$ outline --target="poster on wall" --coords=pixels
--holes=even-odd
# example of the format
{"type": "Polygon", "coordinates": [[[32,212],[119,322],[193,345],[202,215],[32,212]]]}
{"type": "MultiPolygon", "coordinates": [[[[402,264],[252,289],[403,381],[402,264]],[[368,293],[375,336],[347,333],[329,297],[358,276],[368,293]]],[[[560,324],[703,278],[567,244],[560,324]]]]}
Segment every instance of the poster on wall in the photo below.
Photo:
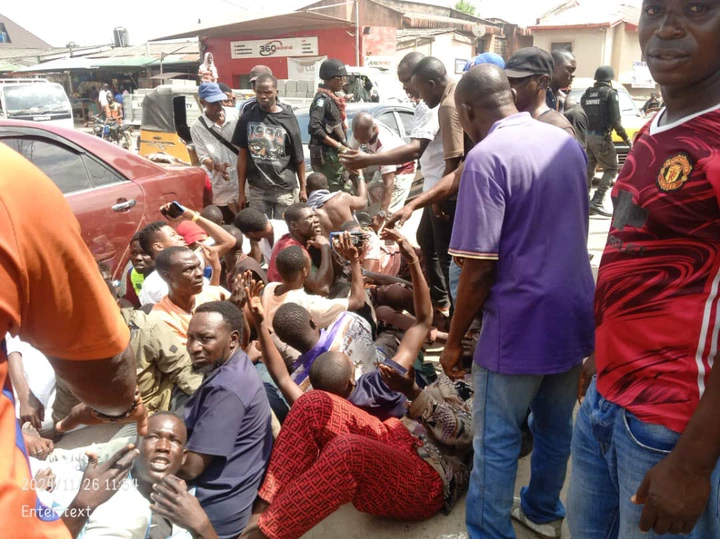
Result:
{"type": "Polygon", "coordinates": [[[326,60],[328,56],[315,56],[317,57],[301,58],[287,58],[288,70],[288,79],[293,80],[307,81],[313,83],[319,79],[319,69],[322,62],[326,60]]]}
{"type": "Polygon", "coordinates": [[[656,84],[651,74],[646,62],[640,61],[633,61],[632,82],[632,88],[638,88],[655,89],[656,84]]]}
{"type": "Polygon", "coordinates": [[[289,38],[260,40],[234,41],[230,43],[232,59],[255,58],[318,56],[318,37],[303,37],[301,38],[289,38]]]}
{"type": "Polygon", "coordinates": [[[454,73],[457,74],[462,74],[464,73],[464,69],[465,67],[468,62],[468,60],[464,59],[455,59],[454,66],[454,73]]]}

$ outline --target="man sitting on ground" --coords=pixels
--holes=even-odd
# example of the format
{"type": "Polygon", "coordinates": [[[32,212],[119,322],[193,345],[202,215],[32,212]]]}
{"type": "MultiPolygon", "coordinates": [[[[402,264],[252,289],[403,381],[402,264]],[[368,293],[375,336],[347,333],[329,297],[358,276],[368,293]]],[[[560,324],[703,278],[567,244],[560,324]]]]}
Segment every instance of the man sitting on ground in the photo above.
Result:
{"type": "MultiPolygon", "coordinates": [[[[377,366],[395,355],[400,340],[384,338],[384,334],[374,341],[369,323],[358,315],[346,312],[337,317],[325,330],[321,329],[307,310],[295,303],[286,303],[277,310],[272,325],[277,337],[302,353],[292,365],[293,371],[290,376],[286,367],[275,364],[271,359],[278,356],[273,343],[272,347],[265,341],[266,322],[258,331],[267,366],[288,403],[292,403],[302,391],[307,391],[314,386],[312,375],[315,360],[326,352],[342,352],[358,367],[357,386],[350,399],[353,404],[382,419],[392,416],[399,417],[403,414],[404,399],[387,388],[380,378],[377,366]]],[[[415,326],[423,326],[429,317],[427,336],[432,319],[432,307],[424,301],[423,290],[428,290],[419,268],[417,257],[408,242],[395,231],[387,230],[385,238],[397,238],[403,245],[402,250],[407,253],[414,281],[419,287],[415,294],[417,318],[413,321],[415,326]]],[[[353,245],[349,244],[344,248],[352,258],[353,245]]]]}
{"type": "Polygon", "coordinates": [[[358,233],[362,233],[364,237],[364,241],[360,249],[360,258],[363,269],[369,272],[395,277],[400,273],[403,258],[399,248],[396,243],[387,244],[388,242],[381,240],[377,233],[373,228],[367,227],[363,227],[355,221],[349,221],[342,224],[339,230],[358,233]]]}
{"type": "Polygon", "coordinates": [[[63,520],[73,537],[80,536],[84,539],[107,537],[171,537],[175,539],[189,539],[193,537],[212,539],[217,537],[207,516],[194,496],[188,492],[185,483],[174,476],[185,460],[186,429],[181,418],[171,413],[161,412],[149,418],[147,435],[137,439],[137,449],[132,445],[126,446],[104,463],[99,463],[97,454],[89,455],[87,466],[81,482],[81,490],[64,513],[63,520]]]}
{"type": "Polygon", "coordinates": [[[205,207],[200,213],[202,217],[217,225],[221,226],[226,223],[224,223],[224,219],[222,211],[218,206],[212,204],[205,207]]]}
{"type": "Polygon", "coordinates": [[[252,244],[250,256],[258,262],[263,262],[264,257],[264,264],[269,264],[272,254],[273,247],[284,235],[288,234],[288,227],[284,219],[268,219],[266,215],[259,211],[252,208],[247,208],[240,211],[235,217],[234,224],[245,236],[251,240],[252,244]]]}
{"type": "Polygon", "coordinates": [[[353,212],[364,209],[367,205],[367,190],[364,178],[361,176],[356,179],[356,196],[340,191],[330,192],[327,178],[321,173],[313,173],[307,177],[308,205],[315,211],[324,234],[328,236],[330,232],[340,230],[340,226],[345,222],[354,219],[353,212]]]}
{"type": "MultiPolygon", "coordinates": [[[[147,225],[140,233],[140,244],[144,252],[154,259],[165,248],[175,246],[186,246],[185,242],[167,222],[159,221],[147,225]]],[[[215,245],[209,248],[220,260],[234,245],[236,240],[219,226],[201,216],[193,210],[185,209],[184,213],[179,217],[178,221],[188,220],[196,223],[215,241],[215,245]]],[[[139,298],[141,305],[158,303],[168,292],[167,285],[156,270],[146,277],[139,298]]],[[[197,251],[196,254],[203,268],[209,255],[206,251],[197,251]]],[[[167,209],[168,205],[162,208],[167,209]]]]}
{"type": "Polygon", "coordinates": [[[222,281],[228,290],[232,290],[234,281],[237,276],[243,274],[247,271],[251,271],[256,279],[267,283],[267,276],[266,272],[255,259],[244,253],[242,249],[244,239],[240,230],[232,225],[223,225],[223,228],[236,239],[236,244],[223,258],[223,277],[222,281]]]}
{"type": "Polygon", "coordinates": [[[151,256],[144,252],[140,244],[140,233],[138,232],[132,238],[130,244],[130,259],[132,266],[127,272],[125,286],[126,290],[125,297],[136,309],[141,306],[139,298],[145,278],[153,272],[155,268],[154,262],[151,256]]]}
{"type": "Polygon", "coordinates": [[[308,252],[316,269],[306,279],[305,286],[308,292],[321,295],[328,295],[334,278],[334,273],[332,263],[332,252],[328,238],[323,235],[317,217],[312,209],[305,204],[300,203],[293,205],[285,212],[284,216],[289,232],[275,243],[269,263],[268,270],[268,279],[273,282],[281,282],[282,278],[277,270],[276,259],[280,252],[289,246],[296,245],[301,247],[308,252]],[[308,250],[312,247],[312,252],[308,250]]]}
{"type": "MultiPolygon", "coordinates": [[[[467,461],[472,449],[472,387],[464,381],[451,382],[446,376],[424,391],[417,386],[412,365],[426,338],[433,317],[429,291],[415,258],[412,262],[418,317],[416,325],[408,330],[392,359],[394,364],[378,366],[383,383],[407,397],[411,403],[405,411],[411,420],[406,425],[393,418],[383,422],[351,404],[360,388],[355,382],[353,362],[343,353],[335,351],[321,354],[313,363],[310,374],[315,390],[304,394],[285,379],[282,386],[294,402],[276,443],[254,516],[241,538],[263,539],[298,538],[346,503],[352,502],[358,510],[379,516],[407,520],[423,520],[443,509],[448,512],[469,482],[467,461]]],[[[259,299],[248,291],[255,321],[259,328],[266,361],[282,369],[282,361],[271,349],[259,299]]],[[[398,236],[404,256],[416,256],[407,241],[398,236]]]]}
{"type": "MultiPolygon", "coordinates": [[[[143,311],[126,308],[121,310],[122,317],[130,329],[130,344],[136,358],[137,378],[137,386],[148,414],[169,410],[182,406],[178,401],[182,402],[195,392],[202,381],[202,376],[194,372],[183,341],[164,323],[151,316],[146,315],[143,311]]],[[[74,396],[61,376],[56,376],[56,394],[53,406],[53,422],[58,423],[58,431],[63,432],[71,430],[82,421],[77,416],[78,409],[74,408],[80,403],[74,396]]],[[[106,282],[112,293],[117,299],[117,290],[112,282],[106,277],[106,282]]]]}
{"type": "MultiPolygon", "coordinates": [[[[386,217],[402,208],[410,192],[415,175],[415,164],[413,160],[397,165],[388,165],[363,168],[363,173],[368,180],[368,190],[373,200],[371,215],[377,214],[383,224],[386,217]]],[[[383,124],[377,121],[368,112],[361,112],[353,118],[352,127],[353,138],[348,146],[352,149],[361,149],[368,154],[383,153],[404,146],[404,141],[383,124]]]]}
{"type": "Polygon", "coordinates": [[[273,440],[270,408],[264,387],[253,365],[241,347],[244,321],[242,312],[230,302],[212,302],[199,306],[190,322],[187,347],[195,368],[206,375],[203,383],[185,407],[185,420],[189,434],[186,460],[177,475],[197,487],[196,495],[220,538],[235,538],[245,528],[271,453],[273,440]]]}
{"type": "Polygon", "coordinates": [[[265,288],[263,296],[263,305],[269,325],[271,325],[276,311],[282,305],[286,303],[295,303],[305,308],[321,328],[326,328],[341,314],[347,311],[355,311],[361,309],[365,304],[365,293],[362,273],[357,251],[354,247],[350,249],[348,245],[352,246],[348,235],[343,235],[341,240],[337,242],[336,247],[341,256],[350,262],[352,278],[351,291],[349,297],[345,298],[331,299],[321,296],[309,294],[304,290],[304,284],[311,271],[311,261],[309,255],[300,246],[290,246],[280,253],[277,258],[277,267],[282,279],[281,283],[271,283],[265,288]]]}
{"type": "Polygon", "coordinates": [[[222,287],[212,286],[203,287],[203,274],[200,262],[194,253],[186,247],[170,247],[160,252],[156,259],[156,270],[166,282],[169,289],[168,294],[152,307],[151,317],[167,324],[180,339],[184,347],[187,341],[187,330],[193,313],[197,307],[207,302],[229,299],[230,293],[222,287]]]}

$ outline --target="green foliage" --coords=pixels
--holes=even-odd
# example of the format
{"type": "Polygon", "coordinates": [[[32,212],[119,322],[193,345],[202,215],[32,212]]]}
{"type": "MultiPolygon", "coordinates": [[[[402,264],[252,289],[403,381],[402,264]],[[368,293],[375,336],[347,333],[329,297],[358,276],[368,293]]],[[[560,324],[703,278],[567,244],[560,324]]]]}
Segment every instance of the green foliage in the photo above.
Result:
{"type": "Polygon", "coordinates": [[[466,0],[458,0],[454,7],[455,10],[469,14],[474,16],[476,12],[476,8],[470,1],[466,0]]]}

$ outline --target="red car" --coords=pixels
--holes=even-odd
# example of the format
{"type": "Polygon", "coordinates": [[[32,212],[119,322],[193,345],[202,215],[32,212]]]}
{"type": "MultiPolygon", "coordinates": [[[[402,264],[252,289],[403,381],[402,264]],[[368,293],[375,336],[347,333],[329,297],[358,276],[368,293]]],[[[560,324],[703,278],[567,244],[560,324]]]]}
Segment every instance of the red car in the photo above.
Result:
{"type": "Polygon", "coordinates": [[[130,240],[135,233],[151,222],[164,219],[158,209],[164,204],[176,200],[186,207],[202,209],[207,174],[199,167],[159,165],[91,135],[75,130],[29,122],[0,120],[0,141],[21,154],[41,169],[63,192],[80,224],[84,240],[97,260],[108,264],[114,277],[119,280],[128,260],[130,240]]]}

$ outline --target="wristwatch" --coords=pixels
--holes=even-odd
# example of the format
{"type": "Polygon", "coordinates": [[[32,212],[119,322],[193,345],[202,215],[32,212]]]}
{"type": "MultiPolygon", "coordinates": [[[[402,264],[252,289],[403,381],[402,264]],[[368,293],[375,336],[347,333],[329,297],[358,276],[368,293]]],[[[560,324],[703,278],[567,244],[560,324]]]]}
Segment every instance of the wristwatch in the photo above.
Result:
{"type": "Polygon", "coordinates": [[[382,219],[386,219],[387,217],[387,213],[384,211],[379,211],[376,215],[382,219]]]}
{"type": "Polygon", "coordinates": [[[91,408],[93,416],[100,420],[109,422],[114,423],[122,421],[126,419],[132,415],[138,407],[142,401],[139,389],[136,389],[134,398],[133,402],[128,410],[124,413],[118,416],[112,416],[99,412],[96,410],[91,408]]]}

